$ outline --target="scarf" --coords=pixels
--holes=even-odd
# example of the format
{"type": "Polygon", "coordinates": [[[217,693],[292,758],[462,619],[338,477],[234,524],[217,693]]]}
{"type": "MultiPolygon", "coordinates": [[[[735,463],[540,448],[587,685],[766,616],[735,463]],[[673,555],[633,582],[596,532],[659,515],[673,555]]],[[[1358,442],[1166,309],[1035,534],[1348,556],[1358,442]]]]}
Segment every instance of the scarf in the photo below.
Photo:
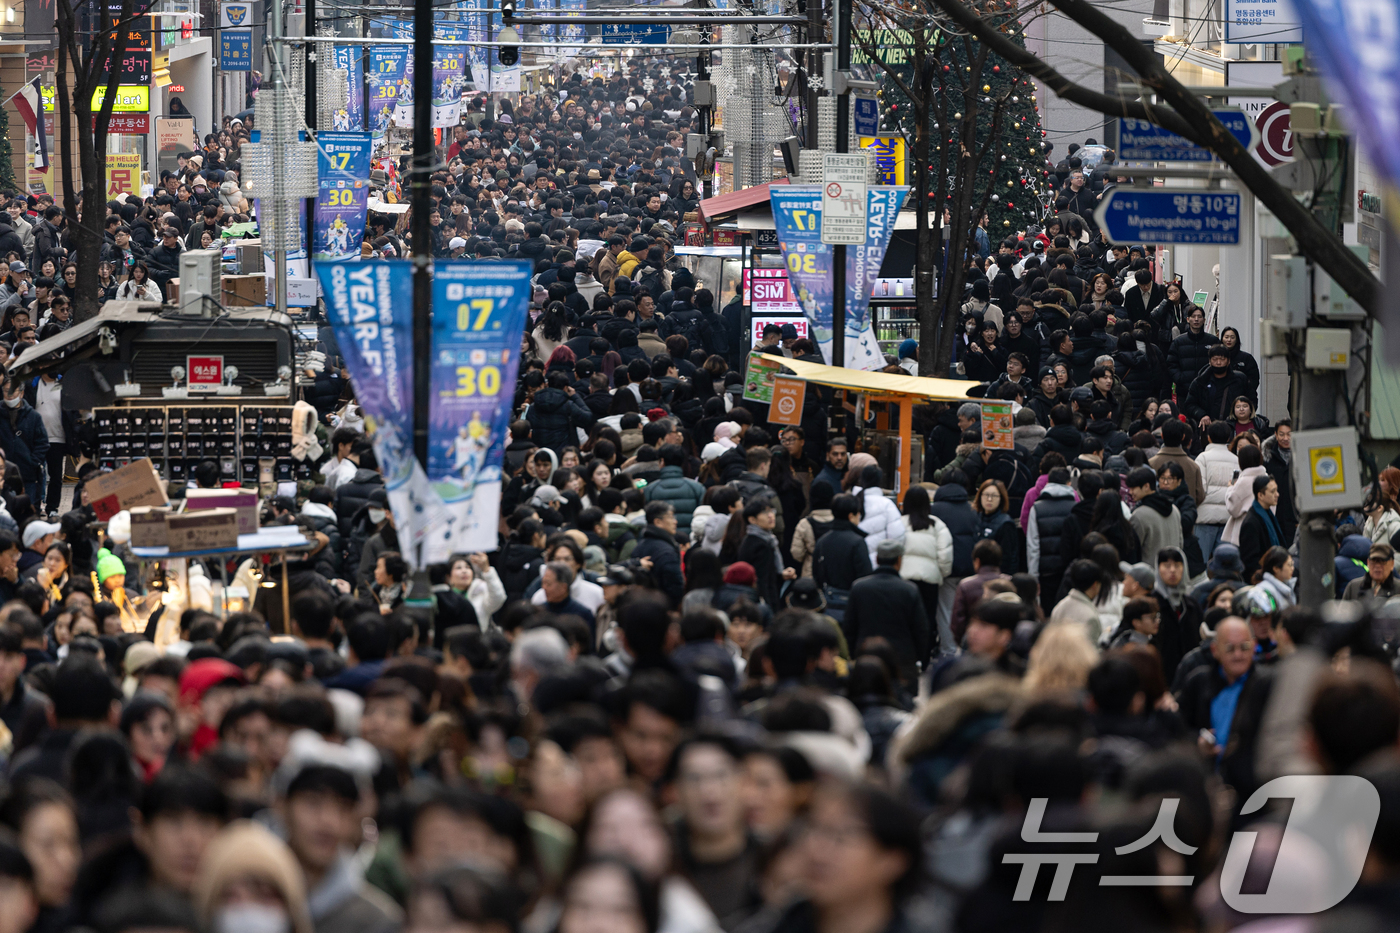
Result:
{"type": "Polygon", "coordinates": [[[1153,592],[1165,598],[1174,611],[1179,615],[1189,594],[1188,584],[1184,578],[1175,586],[1169,587],[1159,580],[1153,592]]]}
{"type": "Polygon", "coordinates": [[[772,553],[777,574],[780,578],[784,569],[776,536],[771,532],[751,523],[747,527],[747,535],[759,537],[768,546],[772,553]]]}
{"type": "Polygon", "coordinates": [[[1269,510],[1262,507],[1256,500],[1251,510],[1261,517],[1270,541],[1270,546],[1283,546],[1281,530],[1274,515],[1269,510]]]}

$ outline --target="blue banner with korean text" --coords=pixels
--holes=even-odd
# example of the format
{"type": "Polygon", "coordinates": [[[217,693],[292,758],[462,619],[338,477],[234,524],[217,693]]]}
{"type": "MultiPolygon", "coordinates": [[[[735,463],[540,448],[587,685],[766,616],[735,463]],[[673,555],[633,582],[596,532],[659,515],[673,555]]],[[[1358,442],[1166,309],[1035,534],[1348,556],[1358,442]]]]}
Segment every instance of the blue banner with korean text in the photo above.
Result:
{"type": "Polygon", "coordinates": [[[502,488],[502,460],[520,356],[520,343],[530,304],[532,266],[527,262],[481,262],[465,260],[439,260],[434,263],[433,290],[433,356],[431,362],[431,382],[428,475],[435,492],[445,504],[450,548],[453,552],[488,550],[495,548],[502,488]]]}
{"type": "Polygon", "coordinates": [[[441,502],[413,454],[412,263],[406,260],[321,264],[316,269],[323,288],[328,319],[334,331],[384,477],[404,557],[412,567],[445,557],[438,525],[444,516],[441,502]]]}
{"type": "Polygon", "coordinates": [[[319,149],[318,168],[319,191],[313,228],[313,260],[339,262],[359,258],[367,219],[368,184],[371,168],[372,141],[369,134],[325,131],[317,135],[317,144],[319,149]]]}
{"type": "MultiPolygon", "coordinates": [[[[433,61],[433,90],[432,125],[436,129],[456,126],[460,121],[462,87],[466,80],[467,53],[465,46],[435,43],[433,61]]],[[[438,23],[435,27],[435,38],[462,42],[467,36],[467,29],[451,24],[438,23]]]]}
{"type": "MultiPolygon", "coordinates": [[[[820,351],[828,364],[832,362],[833,325],[833,247],[821,242],[822,195],[820,186],[775,186],[770,193],[776,230],[790,280],[820,351]]],[[[866,243],[847,247],[844,367],[874,371],[886,365],[870,320],[869,301],[908,188],[901,186],[872,186],[868,188],[866,243]]]]}
{"type": "Polygon", "coordinates": [[[363,131],[365,127],[364,70],[364,49],[359,46],[334,46],[333,67],[346,70],[348,78],[348,101],[346,107],[336,112],[333,117],[333,129],[340,131],[363,131]]]}
{"type": "Polygon", "coordinates": [[[398,94],[407,74],[409,51],[408,46],[370,46],[368,50],[368,71],[366,81],[368,98],[366,107],[370,131],[376,140],[383,137],[394,114],[398,94]]]}

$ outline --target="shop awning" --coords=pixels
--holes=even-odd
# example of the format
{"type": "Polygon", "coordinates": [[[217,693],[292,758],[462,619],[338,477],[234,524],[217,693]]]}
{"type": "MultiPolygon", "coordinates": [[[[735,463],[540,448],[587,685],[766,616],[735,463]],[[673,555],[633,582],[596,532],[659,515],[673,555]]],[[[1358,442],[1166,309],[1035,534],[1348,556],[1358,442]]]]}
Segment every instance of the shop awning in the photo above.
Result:
{"type": "Polygon", "coordinates": [[[864,393],[888,396],[899,395],[932,400],[961,401],[968,399],[967,390],[980,384],[974,381],[924,377],[841,368],[768,354],[762,354],[763,358],[779,363],[804,381],[864,393]]]}
{"type": "Polygon", "coordinates": [[[771,184],[788,184],[785,178],[700,201],[698,205],[698,210],[703,219],[708,222],[720,216],[728,215],[759,204],[765,204],[770,200],[769,189],[771,184]]]}

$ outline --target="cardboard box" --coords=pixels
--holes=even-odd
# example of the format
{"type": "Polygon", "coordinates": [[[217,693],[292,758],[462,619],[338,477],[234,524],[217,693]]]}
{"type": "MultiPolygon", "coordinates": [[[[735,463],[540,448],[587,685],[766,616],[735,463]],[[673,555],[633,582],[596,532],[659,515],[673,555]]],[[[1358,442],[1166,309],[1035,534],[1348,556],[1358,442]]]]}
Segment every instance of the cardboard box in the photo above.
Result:
{"type": "Polygon", "coordinates": [[[166,489],[150,458],[142,458],[108,473],[99,475],[87,481],[86,486],[97,519],[106,521],[122,510],[142,506],[159,506],[167,504],[166,489]]]}
{"type": "Polygon", "coordinates": [[[167,527],[167,545],[172,553],[202,551],[236,547],[238,543],[238,516],[236,510],[231,508],[214,508],[178,514],[168,514],[165,519],[167,527]]]}
{"type": "Polygon", "coordinates": [[[165,519],[171,512],[170,506],[140,506],[130,510],[131,520],[131,533],[130,546],[135,547],[168,547],[167,527],[165,519]]]}
{"type": "Polygon", "coordinates": [[[261,274],[253,275],[226,275],[221,278],[223,295],[222,302],[225,306],[258,307],[265,305],[266,299],[266,278],[261,274]]]}
{"type": "Polygon", "coordinates": [[[237,511],[239,534],[251,534],[259,531],[261,498],[258,490],[249,488],[238,488],[234,489],[196,489],[186,490],[184,513],[217,508],[228,508],[237,511]]]}

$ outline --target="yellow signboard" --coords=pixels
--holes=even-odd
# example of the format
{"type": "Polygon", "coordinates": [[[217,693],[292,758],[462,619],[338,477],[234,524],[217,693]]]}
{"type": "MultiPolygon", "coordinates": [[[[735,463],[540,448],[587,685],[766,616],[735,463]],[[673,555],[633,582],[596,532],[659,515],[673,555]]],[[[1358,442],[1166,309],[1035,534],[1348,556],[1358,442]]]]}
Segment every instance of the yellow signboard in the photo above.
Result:
{"type": "Polygon", "coordinates": [[[1344,493],[1346,489],[1346,479],[1343,467],[1343,449],[1339,446],[1322,446],[1308,449],[1311,475],[1312,493],[1316,495],[1344,493]]]}
{"type": "MultiPolygon", "coordinates": [[[[150,111],[150,87],[138,85],[119,85],[117,91],[117,98],[113,106],[113,112],[124,113],[144,113],[150,111]]],[[[51,86],[45,87],[41,86],[40,90],[43,103],[43,110],[47,113],[53,113],[55,109],[55,88],[51,86]]],[[[91,107],[94,114],[100,109],[106,93],[106,85],[100,85],[95,91],[91,101],[91,107]]]]}
{"type": "Polygon", "coordinates": [[[26,185],[27,191],[32,194],[42,194],[49,193],[48,187],[51,176],[50,168],[41,169],[34,168],[35,154],[32,150],[25,155],[26,185]]]}
{"type": "Polygon", "coordinates": [[[134,195],[140,192],[141,157],[139,153],[109,153],[106,157],[106,190],[105,197],[109,200],[123,193],[134,195]]]}
{"type": "Polygon", "coordinates": [[[876,157],[877,175],[876,185],[905,185],[907,176],[907,145],[903,136],[863,136],[858,138],[860,148],[874,152],[876,157]]]}

